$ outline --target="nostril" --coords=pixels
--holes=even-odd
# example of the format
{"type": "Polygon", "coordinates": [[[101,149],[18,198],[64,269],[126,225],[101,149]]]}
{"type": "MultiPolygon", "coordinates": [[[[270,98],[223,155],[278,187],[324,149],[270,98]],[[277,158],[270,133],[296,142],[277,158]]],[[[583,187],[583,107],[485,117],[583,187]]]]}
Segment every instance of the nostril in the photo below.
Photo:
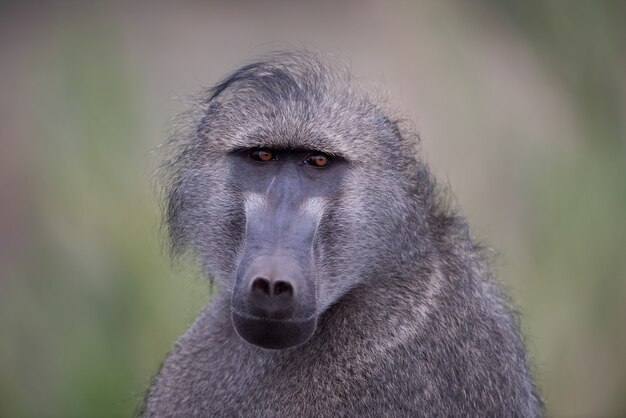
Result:
{"type": "Polygon", "coordinates": [[[252,293],[269,296],[270,294],[270,283],[268,279],[261,277],[257,277],[259,278],[254,279],[251,288],[252,293]]]}
{"type": "Polygon", "coordinates": [[[274,285],[274,295],[277,296],[282,296],[280,295],[289,296],[293,296],[293,288],[291,284],[287,282],[281,281],[277,281],[274,285]]]}

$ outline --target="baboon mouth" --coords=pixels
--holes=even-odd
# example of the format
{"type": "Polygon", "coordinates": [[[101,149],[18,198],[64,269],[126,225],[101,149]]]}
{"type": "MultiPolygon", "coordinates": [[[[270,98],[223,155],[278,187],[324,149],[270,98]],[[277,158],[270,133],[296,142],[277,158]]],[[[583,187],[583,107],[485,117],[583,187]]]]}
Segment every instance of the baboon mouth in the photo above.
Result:
{"type": "Polygon", "coordinates": [[[317,321],[317,316],[313,315],[303,318],[287,318],[283,319],[267,318],[261,317],[246,313],[233,310],[232,315],[232,319],[235,330],[242,339],[251,344],[262,348],[275,350],[291,348],[306,342],[313,334],[315,330],[317,321]]]}

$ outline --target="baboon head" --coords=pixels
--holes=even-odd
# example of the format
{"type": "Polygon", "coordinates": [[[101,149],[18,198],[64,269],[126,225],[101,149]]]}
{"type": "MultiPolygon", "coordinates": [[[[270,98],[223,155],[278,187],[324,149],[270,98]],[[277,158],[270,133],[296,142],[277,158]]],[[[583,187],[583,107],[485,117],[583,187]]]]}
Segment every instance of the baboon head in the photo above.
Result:
{"type": "Polygon", "coordinates": [[[266,59],[239,69],[202,95],[181,124],[185,130],[174,135],[172,143],[177,146],[166,166],[167,221],[174,253],[188,248],[196,255],[203,269],[216,280],[220,292],[226,292],[232,301],[232,321],[239,336],[249,343],[268,349],[284,349],[304,343],[313,335],[319,317],[349,290],[373,280],[390,280],[419,255],[423,234],[424,217],[422,210],[429,185],[423,168],[415,157],[415,137],[402,134],[396,122],[387,117],[381,108],[354,86],[347,71],[312,53],[276,53],[266,59]]]}

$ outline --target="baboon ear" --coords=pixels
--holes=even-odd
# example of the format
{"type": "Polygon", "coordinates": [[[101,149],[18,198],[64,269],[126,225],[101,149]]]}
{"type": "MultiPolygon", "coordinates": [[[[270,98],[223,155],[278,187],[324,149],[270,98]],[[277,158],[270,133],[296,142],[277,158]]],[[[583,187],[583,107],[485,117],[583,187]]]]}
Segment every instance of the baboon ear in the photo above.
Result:
{"type": "Polygon", "coordinates": [[[175,181],[170,187],[167,193],[166,199],[165,218],[168,232],[170,256],[175,257],[182,254],[186,247],[186,240],[182,216],[183,206],[183,187],[182,185],[183,179],[179,177],[175,181]]]}
{"type": "Polygon", "coordinates": [[[393,120],[392,120],[387,116],[383,114],[382,115],[382,119],[385,126],[392,132],[395,137],[400,138],[401,134],[397,121],[393,120]]]}
{"type": "Polygon", "coordinates": [[[207,105],[206,110],[204,111],[196,124],[196,136],[199,138],[204,138],[207,132],[206,131],[208,125],[211,119],[217,115],[222,107],[221,103],[217,101],[210,99],[206,99],[204,103],[207,105]]]}
{"type": "Polygon", "coordinates": [[[251,78],[252,75],[259,70],[260,63],[253,63],[240,68],[220,81],[214,86],[210,90],[205,103],[212,102],[217,98],[227,89],[232,85],[240,81],[251,78]]]}
{"type": "Polygon", "coordinates": [[[261,68],[262,63],[253,63],[237,70],[220,81],[215,85],[207,90],[204,94],[204,98],[201,102],[203,106],[204,110],[200,118],[196,124],[196,134],[203,134],[210,120],[219,113],[223,106],[222,102],[228,99],[228,89],[241,82],[252,79],[261,68]]]}
{"type": "Polygon", "coordinates": [[[380,138],[385,141],[390,145],[397,145],[402,138],[402,135],[397,121],[393,120],[389,117],[380,111],[377,111],[375,117],[375,123],[383,134],[380,138]]]}

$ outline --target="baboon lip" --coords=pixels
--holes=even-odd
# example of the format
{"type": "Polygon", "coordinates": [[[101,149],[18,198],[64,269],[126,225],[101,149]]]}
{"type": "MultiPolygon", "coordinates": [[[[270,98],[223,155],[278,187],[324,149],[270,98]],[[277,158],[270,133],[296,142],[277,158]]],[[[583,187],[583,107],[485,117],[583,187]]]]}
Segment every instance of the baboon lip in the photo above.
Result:
{"type": "Polygon", "coordinates": [[[317,315],[315,313],[303,318],[278,318],[264,317],[240,311],[236,309],[233,309],[232,313],[246,320],[263,321],[270,323],[274,322],[277,323],[283,323],[302,324],[307,323],[312,320],[316,319],[317,315]]]}
{"type": "Polygon", "coordinates": [[[232,311],[232,319],[235,330],[242,339],[251,344],[267,349],[285,349],[297,346],[307,341],[314,333],[317,323],[317,315],[312,315],[302,318],[277,319],[260,317],[235,310],[232,311]]]}

